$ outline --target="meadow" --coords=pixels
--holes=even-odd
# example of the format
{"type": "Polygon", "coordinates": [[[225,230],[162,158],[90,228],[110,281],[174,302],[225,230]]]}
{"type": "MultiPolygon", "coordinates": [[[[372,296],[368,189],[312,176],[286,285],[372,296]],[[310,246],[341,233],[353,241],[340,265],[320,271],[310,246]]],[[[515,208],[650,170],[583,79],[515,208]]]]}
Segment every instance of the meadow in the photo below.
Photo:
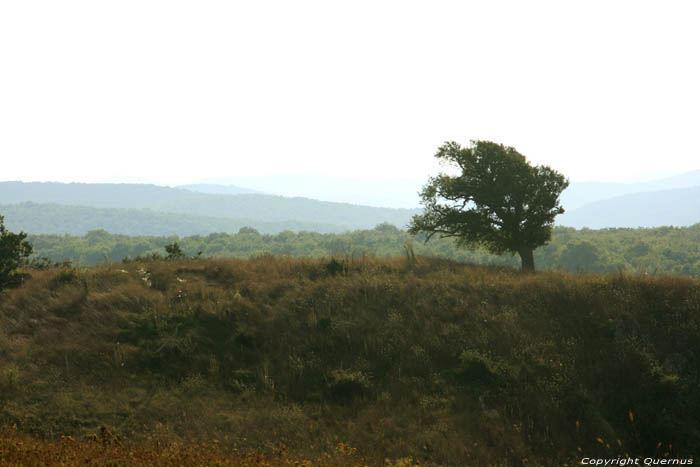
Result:
{"type": "Polygon", "coordinates": [[[13,465],[36,465],[42,458],[67,453],[66,464],[77,463],[88,453],[112,465],[170,465],[312,465],[574,465],[584,456],[686,458],[700,455],[700,373],[700,281],[686,277],[621,273],[580,275],[550,271],[526,275],[507,267],[479,266],[429,257],[384,258],[339,256],[313,259],[263,255],[247,259],[143,259],[83,268],[63,266],[31,271],[21,286],[0,293],[0,427],[0,460],[13,465]]]}

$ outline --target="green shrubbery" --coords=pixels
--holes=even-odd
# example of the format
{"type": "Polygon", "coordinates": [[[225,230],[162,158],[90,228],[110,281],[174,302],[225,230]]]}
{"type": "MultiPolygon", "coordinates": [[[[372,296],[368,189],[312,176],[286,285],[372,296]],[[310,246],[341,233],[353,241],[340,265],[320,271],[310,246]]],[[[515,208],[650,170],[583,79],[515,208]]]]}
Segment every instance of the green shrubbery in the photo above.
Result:
{"type": "MultiPolygon", "coordinates": [[[[410,258],[416,255],[442,257],[464,262],[518,267],[518,259],[510,255],[496,256],[481,250],[472,251],[456,247],[453,239],[437,239],[425,244],[425,235],[412,236],[389,224],[381,224],[374,229],[350,232],[342,234],[324,234],[313,232],[286,232],[276,235],[260,234],[249,228],[244,228],[237,234],[218,233],[205,236],[177,237],[158,237],[114,235],[103,231],[95,231],[83,237],[51,235],[32,235],[28,237],[34,246],[37,257],[45,257],[54,262],[72,261],[76,264],[97,264],[120,260],[125,257],[139,260],[159,258],[163,256],[165,246],[177,244],[184,256],[225,257],[247,258],[266,254],[322,258],[332,256],[359,258],[363,256],[392,257],[406,255],[410,258]]],[[[534,258],[539,269],[565,269],[571,272],[611,273],[621,271],[654,274],[679,274],[700,277],[700,224],[682,228],[666,227],[647,229],[611,229],[595,230],[558,227],[554,229],[551,243],[535,250],[534,258]]]]}
{"type": "Polygon", "coordinates": [[[23,232],[17,234],[9,231],[5,228],[3,216],[0,216],[0,290],[8,286],[18,284],[23,280],[24,276],[19,272],[19,268],[27,263],[27,259],[31,254],[33,250],[32,245],[26,240],[27,234],[23,232]]]}

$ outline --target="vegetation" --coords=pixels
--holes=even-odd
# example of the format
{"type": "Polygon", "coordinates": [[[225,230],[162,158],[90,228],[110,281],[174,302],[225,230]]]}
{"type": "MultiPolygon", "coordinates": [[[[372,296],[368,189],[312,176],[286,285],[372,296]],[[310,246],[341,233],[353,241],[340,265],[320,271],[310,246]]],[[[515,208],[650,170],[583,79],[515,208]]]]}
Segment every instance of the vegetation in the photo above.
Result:
{"type": "MultiPolygon", "coordinates": [[[[284,444],[267,456],[260,451],[235,448],[222,448],[218,440],[206,442],[185,444],[179,443],[163,443],[157,440],[141,443],[131,442],[116,435],[107,427],[102,425],[96,431],[77,439],[72,436],[61,436],[59,440],[37,439],[18,432],[16,427],[0,430],[0,463],[14,467],[44,465],[70,465],[154,467],[168,466],[207,467],[273,467],[331,467],[364,466],[368,464],[367,460],[357,454],[357,450],[339,441],[323,455],[313,459],[300,458],[289,452],[284,444]]],[[[412,463],[405,459],[392,460],[386,459],[384,464],[388,467],[412,467],[412,463]]]]}
{"type": "Polygon", "coordinates": [[[443,174],[430,178],[421,195],[425,213],[413,217],[409,231],[413,233],[427,232],[426,242],[435,234],[445,237],[456,237],[459,245],[481,245],[493,254],[516,253],[521,257],[523,271],[530,272],[535,270],[533,251],[550,240],[555,217],[565,211],[559,204],[559,196],[569,183],[561,174],[546,166],[530,166],[524,157],[513,148],[486,141],[473,141],[470,147],[462,147],[454,142],[449,142],[440,147],[435,157],[444,163],[448,163],[459,168],[461,172],[457,177],[443,174]]]}
{"type": "MultiPolygon", "coordinates": [[[[463,262],[517,267],[518,263],[512,255],[493,255],[482,249],[470,250],[457,247],[452,239],[434,239],[426,244],[424,235],[411,235],[389,224],[381,224],[374,229],[355,231],[342,234],[324,234],[313,232],[284,232],[274,235],[260,233],[254,228],[244,227],[236,234],[217,233],[204,236],[195,235],[183,238],[176,236],[159,237],[115,235],[102,230],[93,231],[82,237],[58,235],[29,235],[28,239],[34,246],[35,260],[45,257],[54,262],[71,261],[76,264],[88,265],[119,261],[126,257],[163,255],[165,245],[177,242],[185,255],[196,256],[200,251],[204,257],[228,257],[245,258],[268,254],[304,257],[325,257],[335,255],[354,257],[370,256],[387,257],[403,256],[405,252],[404,246],[410,246],[415,254],[447,258],[463,262]]],[[[571,272],[590,272],[599,273],[625,271],[638,273],[687,275],[700,278],[700,224],[690,227],[676,228],[580,230],[560,227],[554,228],[551,242],[535,251],[534,257],[541,269],[565,269],[571,272]]]]}
{"type": "Polygon", "coordinates": [[[2,292],[0,301],[0,424],[17,427],[17,436],[28,434],[57,443],[61,435],[81,439],[104,426],[114,435],[134,443],[189,446],[216,443],[225,452],[258,450],[269,459],[287,448],[297,459],[317,459],[332,455],[340,442],[371,466],[385,459],[407,459],[425,465],[522,465],[524,458],[534,465],[570,465],[582,456],[699,456],[700,437],[696,428],[700,413],[698,358],[700,354],[700,281],[682,277],[615,274],[579,276],[557,271],[526,276],[508,268],[482,267],[433,258],[380,259],[368,257],[316,259],[263,256],[251,259],[198,259],[144,260],[84,269],[63,267],[34,271],[24,286],[2,292]]]}
{"type": "Polygon", "coordinates": [[[26,240],[27,234],[23,232],[16,234],[8,231],[4,224],[4,217],[0,215],[0,290],[15,282],[19,267],[26,263],[27,259],[31,254],[33,249],[31,244],[26,240]]]}
{"type": "Polygon", "coordinates": [[[264,233],[278,233],[285,230],[299,231],[303,230],[330,233],[341,233],[349,228],[318,221],[285,220],[281,221],[264,221],[246,218],[227,218],[188,214],[153,211],[149,209],[121,208],[100,208],[80,206],[69,206],[52,203],[41,204],[28,202],[11,205],[0,205],[0,212],[5,214],[8,227],[36,234],[59,234],[84,235],[93,230],[103,229],[113,233],[128,235],[141,235],[164,236],[176,234],[181,236],[202,235],[219,232],[235,232],[244,227],[251,226],[264,233]]]}

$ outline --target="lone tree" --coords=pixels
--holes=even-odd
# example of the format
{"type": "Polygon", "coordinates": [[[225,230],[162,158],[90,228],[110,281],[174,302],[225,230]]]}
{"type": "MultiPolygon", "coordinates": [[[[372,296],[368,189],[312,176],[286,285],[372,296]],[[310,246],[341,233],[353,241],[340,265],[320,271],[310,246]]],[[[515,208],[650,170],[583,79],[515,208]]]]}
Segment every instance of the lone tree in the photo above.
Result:
{"type": "Polygon", "coordinates": [[[454,142],[448,142],[441,146],[435,155],[441,162],[457,166],[462,173],[454,177],[443,173],[431,178],[421,192],[422,203],[425,208],[424,213],[413,217],[408,230],[414,234],[421,232],[427,233],[426,243],[435,233],[445,237],[456,237],[460,246],[483,246],[493,254],[513,253],[520,254],[523,272],[534,272],[533,251],[550,240],[555,216],[564,212],[559,203],[559,195],[570,184],[564,176],[547,166],[531,166],[524,157],[513,148],[487,141],[472,141],[470,147],[462,147],[454,142]]]}
{"type": "Polygon", "coordinates": [[[4,225],[4,217],[0,215],[0,290],[13,283],[13,277],[16,273],[18,268],[26,263],[27,258],[32,254],[33,247],[26,239],[27,234],[23,232],[17,234],[7,231],[4,225]]]}
{"type": "Polygon", "coordinates": [[[173,243],[165,245],[165,249],[167,254],[167,260],[173,260],[182,258],[186,257],[184,253],[177,242],[173,242],[173,243]]]}

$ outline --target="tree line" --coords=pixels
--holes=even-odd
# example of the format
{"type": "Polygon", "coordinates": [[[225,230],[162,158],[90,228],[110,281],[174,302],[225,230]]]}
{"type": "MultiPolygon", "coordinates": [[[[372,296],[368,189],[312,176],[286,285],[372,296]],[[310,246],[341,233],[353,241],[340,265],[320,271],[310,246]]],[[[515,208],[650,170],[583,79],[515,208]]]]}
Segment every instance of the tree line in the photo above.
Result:
{"type": "MultiPolygon", "coordinates": [[[[182,237],[176,236],[133,236],[112,234],[103,230],[94,230],[83,236],[59,235],[28,235],[27,240],[35,247],[31,258],[37,263],[42,256],[54,262],[70,261],[77,265],[90,265],[121,261],[126,258],[166,256],[165,246],[176,242],[186,256],[221,257],[244,258],[263,255],[287,255],[296,257],[365,256],[389,257],[404,256],[409,248],[418,256],[431,256],[448,258],[464,262],[520,267],[520,259],[508,253],[495,255],[482,248],[470,249],[458,246],[451,238],[436,238],[425,244],[425,234],[412,234],[386,223],[371,229],[338,234],[286,231],[276,234],[263,234],[250,227],[241,228],[236,234],[220,233],[182,237]]],[[[565,269],[571,272],[610,273],[620,271],[654,274],[676,274],[700,277],[700,251],[696,248],[700,241],[700,223],[690,227],[664,227],[645,229],[607,229],[597,230],[554,227],[550,243],[534,251],[534,257],[539,269],[565,269]]]]}

